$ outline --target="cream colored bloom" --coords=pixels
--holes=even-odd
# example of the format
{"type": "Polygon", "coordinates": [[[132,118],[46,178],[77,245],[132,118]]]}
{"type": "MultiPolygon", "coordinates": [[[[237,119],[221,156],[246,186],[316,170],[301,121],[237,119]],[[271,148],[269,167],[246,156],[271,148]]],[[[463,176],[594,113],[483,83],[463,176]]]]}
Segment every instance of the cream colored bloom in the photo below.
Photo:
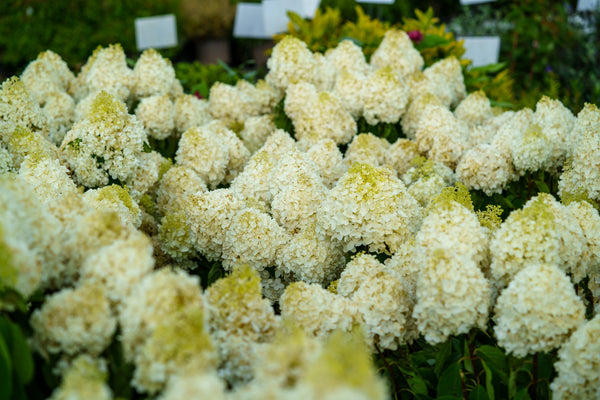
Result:
{"type": "Polygon", "coordinates": [[[274,46],[271,56],[267,61],[267,67],[269,71],[265,78],[267,83],[280,91],[284,91],[290,85],[304,81],[309,82],[313,81],[315,72],[316,64],[312,54],[305,43],[299,39],[292,36],[285,36],[281,41],[274,46]]]}
{"type": "Polygon", "coordinates": [[[460,120],[465,121],[471,128],[482,124],[487,120],[493,117],[492,107],[489,100],[483,91],[478,91],[470,94],[460,102],[454,111],[455,116],[460,120]]]}
{"type": "Polygon", "coordinates": [[[253,154],[263,146],[267,139],[276,129],[272,115],[264,115],[258,116],[250,117],[245,120],[243,129],[240,131],[239,135],[247,149],[253,154]]]}
{"type": "Polygon", "coordinates": [[[343,161],[343,156],[336,144],[332,139],[324,139],[312,145],[306,152],[307,157],[317,166],[317,172],[322,179],[323,183],[330,189],[334,186],[347,169],[343,161]]]}
{"type": "Polygon", "coordinates": [[[81,285],[74,289],[67,288],[47,297],[41,308],[32,314],[30,322],[34,332],[33,339],[33,347],[43,355],[63,353],[73,355],[84,352],[93,355],[99,355],[110,344],[118,322],[111,312],[110,303],[103,286],[89,283],[81,285]]]}
{"type": "Polygon", "coordinates": [[[157,400],[175,400],[199,398],[209,398],[212,400],[227,400],[225,382],[219,377],[215,371],[195,372],[184,374],[177,371],[177,374],[173,375],[169,380],[164,391],[160,395],[157,400]]]}
{"type": "Polygon", "coordinates": [[[412,42],[405,31],[394,29],[390,29],[385,33],[384,38],[376,50],[371,57],[370,64],[376,68],[391,67],[404,77],[422,69],[424,65],[424,61],[420,53],[414,47],[412,42]]]}
{"type": "Polygon", "coordinates": [[[188,195],[200,192],[206,192],[207,188],[206,184],[202,178],[192,169],[188,167],[179,165],[175,165],[165,172],[161,179],[157,191],[156,189],[157,204],[161,212],[165,214],[181,209],[184,198],[188,195]]]}
{"type": "Polygon", "coordinates": [[[141,121],[145,128],[148,135],[158,140],[163,140],[172,134],[175,128],[175,106],[167,95],[161,96],[151,96],[143,98],[138,105],[135,111],[136,118],[141,121]]]}
{"type": "Polygon", "coordinates": [[[73,124],[75,119],[75,103],[72,97],[65,92],[61,91],[47,93],[42,109],[46,115],[48,122],[48,140],[58,146],[62,141],[64,137],[73,124]]]}
{"type": "Polygon", "coordinates": [[[340,75],[345,70],[356,74],[366,75],[371,71],[371,67],[366,61],[364,54],[360,46],[359,46],[350,40],[341,40],[335,48],[329,49],[325,54],[326,58],[332,62],[340,75]]]}
{"type": "Polygon", "coordinates": [[[378,137],[370,133],[362,133],[355,136],[345,152],[344,161],[346,169],[353,165],[356,162],[379,167],[384,164],[385,155],[391,144],[386,139],[378,137]]]}
{"type": "Polygon", "coordinates": [[[172,63],[167,59],[163,58],[161,54],[153,49],[146,49],[137,61],[133,70],[133,86],[132,91],[134,96],[139,99],[146,97],[157,96],[169,96],[172,100],[182,94],[181,84],[177,81],[172,63]]]}
{"type": "Polygon", "coordinates": [[[92,189],[85,192],[82,197],[84,203],[91,209],[100,209],[115,211],[124,224],[130,224],[138,228],[141,223],[141,210],[138,205],[131,197],[126,189],[118,185],[114,184],[97,189],[92,189]]]}
{"type": "Polygon", "coordinates": [[[457,179],[471,189],[481,190],[489,196],[495,193],[502,193],[507,184],[518,177],[513,168],[510,153],[501,151],[501,149],[489,144],[482,143],[465,151],[462,156],[456,167],[456,171],[457,179]]]}
{"type": "Polygon", "coordinates": [[[561,346],[585,319],[585,306],[575,293],[570,279],[556,265],[533,262],[516,274],[506,289],[501,292],[495,307],[495,318],[496,324],[494,331],[499,345],[505,348],[508,353],[512,353],[519,357],[538,352],[548,352],[561,346]]]}
{"type": "Polygon", "coordinates": [[[182,133],[193,127],[199,127],[207,123],[212,119],[208,109],[208,100],[200,99],[193,95],[183,95],[178,97],[174,104],[175,109],[174,118],[176,128],[179,133],[182,133]]]}
{"type": "Polygon", "coordinates": [[[408,106],[407,110],[401,121],[402,130],[408,139],[414,140],[418,129],[420,120],[425,111],[428,106],[442,106],[441,100],[431,92],[424,92],[414,99],[412,99],[408,106]]]}
{"type": "Polygon", "coordinates": [[[0,139],[6,145],[17,125],[35,132],[40,131],[42,137],[46,137],[47,125],[47,119],[40,107],[33,94],[19,78],[15,76],[3,81],[0,87],[0,139]]]}
{"type": "Polygon", "coordinates": [[[120,44],[113,44],[104,48],[98,47],[88,59],[78,75],[73,85],[77,88],[74,96],[76,100],[80,100],[90,94],[96,94],[104,90],[122,101],[126,101],[134,87],[134,73],[127,65],[126,60],[126,56],[120,44]]]}
{"type": "Polygon", "coordinates": [[[86,354],[77,357],[62,377],[62,381],[59,387],[54,390],[49,400],[66,400],[79,399],[110,400],[113,398],[112,392],[107,383],[108,373],[105,359],[97,359],[86,354]]]}
{"type": "Polygon", "coordinates": [[[453,107],[459,104],[466,96],[466,91],[462,69],[459,61],[454,55],[438,61],[423,71],[425,76],[430,80],[430,87],[432,91],[446,107],[453,107]]]}
{"type": "Polygon", "coordinates": [[[364,107],[363,91],[366,83],[366,76],[358,72],[347,69],[343,69],[339,74],[334,85],[333,92],[339,99],[343,107],[351,114],[353,118],[357,119],[362,116],[364,107]]]}
{"type": "Polygon", "coordinates": [[[397,140],[387,148],[384,154],[384,165],[392,170],[396,172],[397,176],[401,178],[411,167],[411,161],[420,155],[417,144],[409,139],[401,138],[397,140]]]}
{"type": "Polygon", "coordinates": [[[366,77],[360,96],[363,103],[363,114],[368,124],[373,125],[380,123],[397,123],[405,112],[408,101],[408,88],[402,79],[402,75],[397,73],[390,65],[376,70],[366,77]]]}

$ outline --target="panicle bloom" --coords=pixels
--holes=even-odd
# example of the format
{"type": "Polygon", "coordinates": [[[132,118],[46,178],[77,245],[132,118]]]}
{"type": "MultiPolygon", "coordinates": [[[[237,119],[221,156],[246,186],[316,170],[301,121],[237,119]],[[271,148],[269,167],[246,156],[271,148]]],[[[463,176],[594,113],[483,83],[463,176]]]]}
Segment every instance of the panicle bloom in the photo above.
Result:
{"type": "Polygon", "coordinates": [[[6,145],[17,125],[35,132],[40,131],[43,138],[46,134],[47,124],[47,119],[40,107],[33,94],[18,77],[14,76],[4,81],[0,86],[0,139],[6,145]]]}
{"type": "Polygon", "coordinates": [[[142,278],[151,272],[155,264],[152,245],[148,237],[137,230],[132,235],[103,247],[85,259],[80,270],[80,283],[89,283],[102,285],[106,291],[106,295],[113,305],[118,306],[130,295],[131,291],[142,278]]]}
{"type": "Polygon", "coordinates": [[[283,228],[268,214],[253,208],[243,208],[235,213],[231,218],[223,243],[222,261],[224,269],[229,270],[242,264],[247,264],[258,271],[275,264],[276,255],[280,247],[286,244],[289,240],[289,236],[283,228]]]}
{"type": "Polygon", "coordinates": [[[288,86],[284,106],[285,112],[290,118],[294,124],[295,134],[298,141],[307,140],[313,143],[324,138],[331,138],[338,144],[348,143],[356,133],[357,125],[351,114],[345,110],[340,101],[336,96],[328,92],[318,92],[314,86],[306,81],[288,86]]]}
{"type": "Polygon", "coordinates": [[[489,196],[495,193],[501,193],[509,182],[518,177],[513,168],[510,153],[504,152],[500,149],[490,144],[482,143],[465,151],[462,156],[456,167],[456,171],[457,179],[471,189],[481,190],[489,196]]]}
{"type": "Polygon", "coordinates": [[[593,319],[585,322],[577,328],[561,347],[558,352],[558,361],[553,365],[558,374],[550,386],[554,398],[558,400],[569,399],[588,399],[597,398],[600,385],[600,343],[598,339],[600,335],[600,314],[597,314],[593,319]]]}
{"type": "MultiPolygon", "coordinates": [[[[65,92],[68,88],[68,82],[65,82],[53,63],[51,63],[47,57],[43,57],[41,52],[36,59],[28,64],[21,75],[21,79],[25,85],[34,95],[38,103],[42,106],[47,96],[52,93],[59,92],[65,92]]],[[[71,79],[74,79],[74,75],[71,72],[71,79]]]]}
{"type": "Polygon", "coordinates": [[[466,140],[467,130],[446,107],[431,104],[426,106],[421,115],[415,135],[415,142],[418,144],[420,153],[426,153],[428,158],[441,162],[453,169],[454,169],[467,145],[466,140]]]}
{"type": "Polygon", "coordinates": [[[10,133],[10,137],[4,136],[9,139],[7,145],[9,153],[11,153],[13,163],[12,168],[18,171],[27,156],[32,160],[40,161],[43,159],[53,159],[62,160],[64,159],[56,146],[47,140],[38,132],[32,131],[19,125],[14,128],[10,133]]]}
{"type": "Polygon", "coordinates": [[[282,318],[295,324],[308,334],[320,338],[324,338],[336,329],[348,332],[360,321],[360,315],[355,305],[350,299],[334,294],[315,283],[310,284],[302,281],[297,281],[287,287],[280,299],[281,314],[282,318]]]}
{"type": "Polygon", "coordinates": [[[446,107],[453,107],[459,104],[466,96],[466,91],[462,69],[459,60],[454,56],[450,56],[433,64],[428,68],[424,70],[424,74],[429,79],[430,83],[429,87],[432,91],[446,107]]]}
{"type": "Polygon", "coordinates": [[[378,261],[373,255],[361,254],[353,258],[346,266],[340,277],[337,286],[337,294],[352,300],[358,310],[362,327],[366,334],[366,338],[369,343],[381,346],[382,348],[394,350],[406,340],[405,331],[411,308],[409,295],[399,276],[395,274],[378,261]]]}
{"type": "Polygon", "coordinates": [[[108,184],[110,178],[122,181],[127,181],[133,173],[139,158],[143,152],[143,146],[147,138],[146,134],[142,125],[134,116],[128,114],[125,103],[103,90],[94,99],[90,111],[84,119],[75,124],[71,130],[66,134],[61,146],[64,155],[75,174],[78,182],[87,187],[96,187],[108,184]]]}
{"type": "Polygon", "coordinates": [[[209,103],[209,111],[212,117],[216,119],[221,119],[229,125],[234,124],[240,124],[250,117],[266,114],[272,111],[278,100],[278,94],[264,81],[256,87],[250,83],[244,80],[239,80],[235,86],[229,85],[221,82],[217,82],[210,88],[209,103]]]}
{"type": "Polygon", "coordinates": [[[256,116],[250,117],[245,120],[243,129],[240,131],[239,135],[247,149],[253,154],[263,146],[267,139],[276,129],[272,115],[263,115],[261,116],[256,116]]]}
{"type": "Polygon", "coordinates": [[[316,224],[313,223],[292,235],[289,242],[278,251],[277,256],[277,270],[286,275],[290,275],[299,280],[309,283],[318,283],[326,285],[337,277],[345,265],[345,256],[339,244],[334,243],[330,238],[320,235],[316,232],[316,224]]]}
{"type": "Polygon", "coordinates": [[[129,223],[138,228],[141,223],[141,210],[138,205],[131,197],[126,189],[118,185],[115,184],[96,189],[91,189],[85,192],[82,197],[84,203],[93,209],[98,209],[111,210],[117,212],[124,225],[129,223]]]}
{"type": "Polygon", "coordinates": [[[112,392],[107,383],[108,373],[105,360],[92,357],[86,354],[78,355],[64,374],[60,386],[54,390],[49,400],[93,399],[98,400],[111,400],[113,397],[112,392]]]}
{"type": "Polygon", "coordinates": [[[175,400],[199,398],[209,398],[212,400],[227,400],[225,382],[217,375],[216,371],[209,370],[204,372],[192,372],[185,374],[177,373],[171,376],[164,390],[156,400],[175,400]]]}
{"type": "Polygon", "coordinates": [[[75,103],[73,98],[65,92],[58,91],[49,93],[45,98],[45,101],[42,108],[43,112],[46,114],[48,122],[48,140],[57,146],[61,144],[64,137],[73,124],[75,119],[75,103]]]}
{"type": "Polygon", "coordinates": [[[368,75],[371,69],[365,58],[364,54],[360,46],[359,46],[350,40],[342,40],[335,48],[328,50],[325,54],[326,58],[330,60],[340,74],[345,70],[346,70],[355,74],[364,75],[368,75]]]}
{"type": "Polygon", "coordinates": [[[346,69],[344,69],[339,74],[334,85],[333,92],[338,98],[345,109],[351,114],[353,118],[357,119],[363,115],[363,111],[365,104],[363,97],[363,91],[365,87],[366,79],[366,75],[346,69]]]}
{"type": "Polygon", "coordinates": [[[421,206],[425,207],[446,187],[452,185],[456,182],[456,177],[453,171],[448,167],[442,163],[419,156],[411,160],[410,164],[410,168],[406,171],[402,177],[402,181],[407,185],[409,194],[413,196],[418,201],[421,206]]]}
{"type": "Polygon", "coordinates": [[[175,126],[178,132],[182,133],[193,127],[199,127],[211,121],[211,117],[208,108],[208,100],[200,99],[193,95],[183,95],[178,97],[174,104],[175,109],[174,114],[174,118],[175,126]]]}
{"type": "Polygon", "coordinates": [[[371,133],[362,133],[355,136],[345,152],[344,162],[348,168],[356,162],[367,164],[378,167],[383,165],[386,152],[389,149],[390,145],[386,139],[376,136],[371,133]]]}
{"type": "Polygon", "coordinates": [[[175,261],[182,262],[195,254],[194,248],[195,236],[188,223],[185,211],[176,211],[167,214],[162,218],[158,227],[158,237],[161,249],[175,261]]]}
{"type": "Polygon", "coordinates": [[[430,92],[424,92],[410,102],[406,111],[401,121],[402,130],[408,139],[414,140],[417,131],[419,127],[419,123],[422,116],[428,106],[438,106],[442,107],[442,104],[436,96],[430,92]]]}
{"type": "Polygon", "coordinates": [[[571,196],[584,195],[592,200],[600,201],[600,111],[596,105],[586,104],[584,108],[579,113],[572,133],[573,151],[572,159],[567,165],[559,180],[559,193],[562,198],[571,196]]]}
{"type": "Polygon", "coordinates": [[[360,245],[368,246],[372,251],[388,251],[392,253],[411,235],[415,232],[420,222],[419,213],[419,207],[416,200],[408,193],[406,187],[389,169],[374,167],[368,164],[355,163],[328,194],[317,213],[317,229],[341,243],[345,251],[360,245]]]}
{"type": "Polygon", "coordinates": [[[400,138],[387,148],[384,154],[384,165],[394,171],[395,171],[398,177],[402,177],[411,167],[411,161],[420,155],[417,144],[413,140],[402,138],[400,138]]]}
{"type": "Polygon", "coordinates": [[[492,259],[491,270],[494,277],[505,285],[513,278],[516,273],[531,263],[544,263],[557,266],[567,272],[575,273],[573,278],[576,282],[585,277],[576,272],[581,270],[580,264],[585,261],[581,258],[586,240],[583,232],[576,219],[571,216],[567,208],[556,201],[550,194],[541,193],[529,200],[522,209],[513,211],[495,233],[490,244],[490,250],[492,259]]]}
{"type": "Polygon", "coordinates": [[[43,355],[62,353],[73,355],[83,352],[93,355],[99,355],[110,343],[117,326],[117,320],[111,311],[110,304],[103,286],[97,284],[85,283],[74,289],[66,288],[47,297],[42,307],[33,313],[30,320],[34,333],[32,341],[34,348],[43,355]]]}
{"type": "Polygon", "coordinates": [[[363,114],[368,124],[373,125],[380,123],[397,123],[406,110],[409,95],[408,88],[404,82],[401,75],[396,72],[390,65],[376,70],[366,77],[360,96],[363,103],[363,114]]]}
{"type": "Polygon", "coordinates": [[[146,49],[137,61],[133,70],[133,84],[132,91],[134,96],[138,99],[154,96],[168,96],[173,99],[183,94],[180,82],[176,78],[175,71],[170,60],[163,58],[161,54],[153,49],[146,49]]]}
{"type": "Polygon", "coordinates": [[[74,83],[76,90],[74,94],[75,99],[78,101],[91,94],[94,96],[101,91],[106,91],[123,102],[127,100],[134,86],[134,72],[127,66],[125,52],[120,44],[113,44],[104,48],[98,47],[88,59],[86,63],[82,68],[74,83]]]}
{"type": "Polygon", "coordinates": [[[325,91],[329,92],[333,89],[338,73],[337,69],[331,60],[320,53],[316,52],[317,53],[313,53],[313,57],[315,64],[315,69],[312,82],[319,91],[325,91]]]}
{"type": "Polygon", "coordinates": [[[566,158],[571,155],[573,147],[572,134],[576,119],[572,112],[558,100],[554,100],[545,96],[540,99],[536,105],[536,110],[534,116],[534,124],[539,125],[544,135],[547,139],[548,145],[551,149],[551,154],[549,159],[543,161],[543,168],[547,170],[563,165],[566,158]]]}
{"type": "Polygon", "coordinates": [[[123,346],[124,356],[127,361],[134,361],[143,351],[145,344],[157,329],[170,316],[176,316],[186,309],[202,310],[204,306],[204,301],[197,276],[191,276],[182,270],[173,271],[168,268],[163,268],[145,276],[132,288],[130,294],[122,301],[122,306],[119,310],[119,320],[121,331],[121,342],[123,346]]]}
{"type": "Polygon", "coordinates": [[[576,294],[569,278],[556,265],[533,262],[516,274],[506,289],[502,291],[497,299],[494,318],[496,322],[494,330],[499,345],[505,348],[508,353],[514,353],[518,358],[538,352],[548,352],[561,346],[564,341],[585,321],[585,306],[576,294]]]}
{"type": "Polygon", "coordinates": [[[343,156],[336,144],[332,139],[323,139],[312,145],[306,152],[307,157],[316,165],[318,173],[326,187],[330,189],[334,186],[347,169],[343,161],[343,156]]]}
{"type": "Polygon", "coordinates": [[[415,49],[412,42],[406,32],[395,29],[391,29],[386,32],[382,41],[373,54],[370,61],[371,65],[377,68],[381,68],[389,66],[396,70],[403,77],[411,74],[422,69],[424,65],[424,61],[419,51],[415,49]]]}
{"type": "Polygon", "coordinates": [[[181,209],[185,197],[198,192],[206,192],[207,188],[206,184],[202,178],[192,169],[188,167],[180,165],[174,165],[165,172],[161,179],[157,191],[156,189],[157,204],[161,213],[166,214],[181,209]]]}
{"type": "Polygon", "coordinates": [[[292,84],[304,81],[308,82],[312,82],[314,78],[316,64],[312,54],[305,43],[299,39],[292,36],[285,36],[281,41],[274,46],[271,56],[267,61],[267,67],[269,71],[265,78],[267,83],[278,90],[283,91],[292,84]]]}
{"type": "Polygon", "coordinates": [[[143,98],[138,105],[135,111],[135,115],[144,126],[148,135],[158,140],[163,140],[172,134],[175,128],[175,107],[173,103],[167,95],[161,96],[152,96],[143,98]]]}
{"type": "Polygon", "coordinates": [[[600,213],[591,204],[586,201],[572,201],[566,206],[571,217],[577,221],[583,232],[586,244],[582,246],[581,262],[571,269],[575,279],[578,280],[588,275],[596,274],[600,273],[600,213]]]}
{"type": "Polygon", "coordinates": [[[483,123],[487,120],[493,117],[493,111],[489,100],[482,90],[470,94],[464,99],[459,104],[454,111],[455,116],[460,120],[465,122],[472,128],[483,123]]]}

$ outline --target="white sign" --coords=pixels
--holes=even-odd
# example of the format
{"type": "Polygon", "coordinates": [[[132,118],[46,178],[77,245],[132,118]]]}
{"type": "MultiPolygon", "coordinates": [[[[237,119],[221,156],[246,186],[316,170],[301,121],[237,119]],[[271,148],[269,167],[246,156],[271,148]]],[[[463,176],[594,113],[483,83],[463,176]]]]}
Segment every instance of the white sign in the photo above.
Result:
{"type": "Polygon", "coordinates": [[[279,33],[287,31],[288,18],[287,13],[289,10],[301,15],[305,12],[304,2],[299,2],[296,0],[263,0],[262,5],[264,28],[266,34],[270,36],[279,33]]]}
{"type": "Polygon", "coordinates": [[[394,2],[394,0],[357,0],[357,3],[363,3],[380,4],[393,4],[394,2]]]}
{"type": "Polygon", "coordinates": [[[300,15],[305,18],[313,18],[319,6],[320,2],[320,0],[304,0],[302,1],[303,7],[303,11],[300,15]]]}
{"type": "Polygon", "coordinates": [[[238,3],[237,6],[233,32],[234,37],[253,38],[270,38],[270,36],[266,34],[264,28],[262,4],[256,3],[238,3]]]}
{"type": "Polygon", "coordinates": [[[149,48],[167,48],[177,46],[177,33],[175,16],[172,13],[167,15],[139,18],[135,18],[135,23],[136,45],[138,50],[141,50],[149,48]]]}
{"type": "Polygon", "coordinates": [[[577,11],[586,11],[599,9],[597,8],[600,7],[600,0],[578,0],[577,7],[577,11]]]}
{"type": "Polygon", "coordinates": [[[493,64],[498,62],[501,41],[499,36],[473,36],[469,37],[460,37],[456,38],[464,40],[464,46],[466,51],[462,58],[470,59],[472,60],[471,66],[475,67],[493,64]]]}
{"type": "Polygon", "coordinates": [[[460,4],[463,5],[479,4],[489,2],[496,1],[494,0],[460,0],[460,4]]]}

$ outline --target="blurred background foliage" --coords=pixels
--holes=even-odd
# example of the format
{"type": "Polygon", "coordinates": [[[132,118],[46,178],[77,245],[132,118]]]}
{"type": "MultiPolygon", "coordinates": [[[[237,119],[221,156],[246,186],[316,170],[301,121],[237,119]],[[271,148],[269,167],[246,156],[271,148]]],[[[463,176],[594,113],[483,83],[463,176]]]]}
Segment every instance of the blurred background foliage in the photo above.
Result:
{"type": "MultiPolygon", "coordinates": [[[[575,12],[577,0],[560,1],[536,0],[500,0],[477,5],[461,6],[459,0],[397,0],[391,5],[360,4],[360,9],[355,0],[322,0],[316,15],[310,20],[291,15],[289,32],[305,40],[313,51],[324,51],[334,46],[343,38],[351,38],[361,45],[368,58],[379,44],[386,29],[393,26],[409,31],[418,29],[425,37],[417,45],[428,65],[448,55],[462,56],[464,49],[457,35],[501,35],[500,64],[481,68],[469,68],[467,59],[461,61],[465,68],[467,85],[472,90],[483,89],[496,104],[515,107],[533,107],[542,95],[558,98],[576,113],[585,102],[600,103],[600,80],[598,44],[600,37],[600,12],[575,12]]],[[[163,55],[172,59],[187,90],[191,92],[206,92],[205,87],[217,80],[230,82],[235,79],[255,79],[261,75],[261,63],[250,63],[248,59],[257,58],[253,49],[270,41],[231,38],[237,0],[99,0],[92,2],[81,0],[0,0],[0,79],[17,74],[42,51],[50,49],[61,55],[76,72],[97,46],[119,42],[133,61],[139,54],[135,46],[134,18],[173,13],[178,21],[179,47],[160,51],[163,55]],[[214,37],[231,39],[231,63],[228,70],[221,64],[202,65],[193,62],[196,58],[195,49],[199,41],[214,37]]]]}

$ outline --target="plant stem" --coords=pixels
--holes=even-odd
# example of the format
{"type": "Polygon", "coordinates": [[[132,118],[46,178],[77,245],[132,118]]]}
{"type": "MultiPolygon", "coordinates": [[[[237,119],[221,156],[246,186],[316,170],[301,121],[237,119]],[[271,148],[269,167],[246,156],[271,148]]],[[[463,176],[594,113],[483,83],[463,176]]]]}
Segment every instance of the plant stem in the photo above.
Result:
{"type": "Polygon", "coordinates": [[[392,371],[391,367],[384,356],[377,344],[374,344],[375,348],[377,351],[380,357],[383,361],[385,365],[389,375],[392,382],[392,385],[394,389],[394,395],[395,399],[396,397],[399,392],[392,371]]]}
{"type": "Polygon", "coordinates": [[[479,378],[479,375],[476,364],[475,360],[476,358],[474,354],[474,343],[475,335],[471,336],[472,331],[467,334],[468,345],[469,349],[469,354],[471,362],[473,368],[473,372],[475,376],[478,386],[480,382],[479,378]]]}
{"type": "Polygon", "coordinates": [[[538,369],[538,355],[536,352],[533,356],[532,380],[532,384],[530,388],[530,396],[532,400],[537,400],[537,391],[538,369]]]}

